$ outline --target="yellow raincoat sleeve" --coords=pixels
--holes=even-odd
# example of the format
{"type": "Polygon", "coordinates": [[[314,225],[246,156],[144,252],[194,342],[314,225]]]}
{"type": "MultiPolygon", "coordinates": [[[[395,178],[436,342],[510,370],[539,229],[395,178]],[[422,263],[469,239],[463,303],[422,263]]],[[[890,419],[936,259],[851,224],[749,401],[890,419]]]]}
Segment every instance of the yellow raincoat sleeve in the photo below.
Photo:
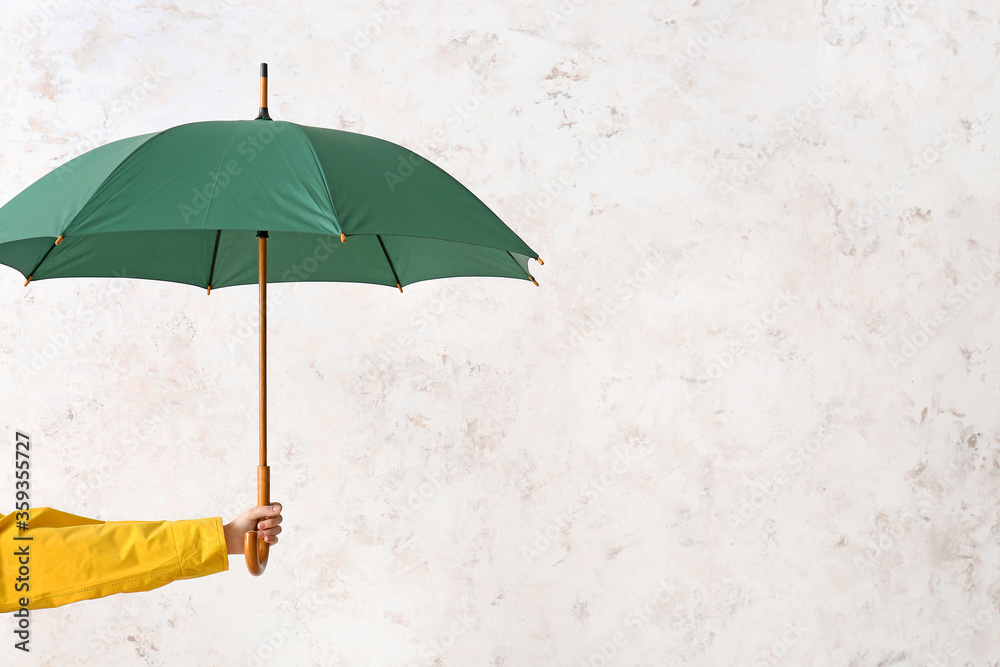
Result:
{"type": "Polygon", "coordinates": [[[31,610],[55,607],[83,600],[104,597],[108,595],[152,590],[175,580],[198,577],[228,570],[229,564],[221,517],[172,521],[99,521],[44,507],[30,510],[29,530],[17,530],[14,512],[0,517],[0,612],[12,612],[20,608],[19,600],[23,597],[30,599],[27,608],[31,610]],[[27,582],[19,571],[24,547],[28,547],[27,582]],[[15,536],[31,537],[31,540],[14,540],[15,536]],[[16,590],[26,583],[29,590],[16,590]]]}

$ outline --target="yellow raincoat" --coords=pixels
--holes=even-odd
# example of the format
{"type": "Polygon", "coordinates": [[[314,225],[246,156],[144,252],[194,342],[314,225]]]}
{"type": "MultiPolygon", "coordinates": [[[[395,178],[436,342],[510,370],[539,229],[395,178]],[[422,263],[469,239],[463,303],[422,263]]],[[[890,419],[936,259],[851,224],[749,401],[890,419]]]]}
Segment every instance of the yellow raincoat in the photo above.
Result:
{"type": "Polygon", "coordinates": [[[20,608],[20,598],[28,598],[28,610],[56,607],[83,600],[104,597],[108,595],[152,590],[178,579],[194,578],[228,570],[229,564],[221,517],[172,521],[99,521],[44,507],[30,510],[29,530],[17,530],[14,513],[0,516],[0,612],[13,612],[20,608]],[[16,536],[31,537],[31,540],[14,540],[16,536]],[[20,572],[20,567],[27,567],[27,576],[20,572]]]}

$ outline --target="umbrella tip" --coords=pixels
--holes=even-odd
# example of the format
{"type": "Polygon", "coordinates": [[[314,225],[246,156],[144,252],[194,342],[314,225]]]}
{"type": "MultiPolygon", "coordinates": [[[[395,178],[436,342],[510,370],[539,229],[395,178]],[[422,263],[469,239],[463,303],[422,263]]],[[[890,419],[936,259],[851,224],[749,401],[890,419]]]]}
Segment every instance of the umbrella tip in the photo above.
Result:
{"type": "Polygon", "coordinates": [[[207,287],[207,295],[210,295],[211,290],[211,286],[209,284],[207,287]]]}
{"type": "Polygon", "coordinates": [[[268,111],[267,94],[267,63],[261,63],[260,68],[260,106],[259,113],[256,120],[272,120],[269,115],[268,111]]]}
{"type": "Polygon", "coordinates": [[[25,282],[24,285],[26,288],[33,278],[33,276],[29,276],[25,282]]]}
{"type": "Polygon", "coordinates": [[[346,235],[345,233],[341,233],[340,235],[340,239],[342,243],[346,243],[346,235]]]}
{"type": "Polygon", "coordinates": [[[528,278],[535,286],[539,286],[539,285],[535,279],[529,274],[528,278]]]}
{"type": "Polygon", "coordinates": [[[397,282],[397,288],[399,289],[400,293],[403,293],[403,290],[400,284],[400,283],[397,282]]]}
{"type": "Polygon", "coordinates": [[[544,265],[544,263],[540,257],[535,257],[536,261],[541,265],[544,265]]]}

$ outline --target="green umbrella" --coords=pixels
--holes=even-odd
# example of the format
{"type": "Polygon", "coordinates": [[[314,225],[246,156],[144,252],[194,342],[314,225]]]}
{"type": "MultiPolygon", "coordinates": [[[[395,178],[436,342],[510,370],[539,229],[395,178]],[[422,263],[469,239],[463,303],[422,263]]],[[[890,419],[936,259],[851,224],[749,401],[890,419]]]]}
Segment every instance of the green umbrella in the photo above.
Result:
{"type": "MultiPolygon", "coordinates": [[[[0,262],[16,269],[30,281],[64,277],[131,277],[185,283],[207,289],[258,283],[260,298],[260,410],[258,505],[269,504],[269,470],[266,459],[266,282],[327,281],[371,283],[399,288],[423,280],[463,276],[493,276],[531,280],[528,259],[542,260],[480,200],[446,172],[404,147],[365,135],[271,120],[267,108],[267,68],[261,65],[261,104],[257,120],[198,122],[109,143],[71,160],[30,186],[0,209],[0,262]]],[[[256,576],[266,568],[268,545],[252,530],[244,537],[247,568],[256,576]]]]}

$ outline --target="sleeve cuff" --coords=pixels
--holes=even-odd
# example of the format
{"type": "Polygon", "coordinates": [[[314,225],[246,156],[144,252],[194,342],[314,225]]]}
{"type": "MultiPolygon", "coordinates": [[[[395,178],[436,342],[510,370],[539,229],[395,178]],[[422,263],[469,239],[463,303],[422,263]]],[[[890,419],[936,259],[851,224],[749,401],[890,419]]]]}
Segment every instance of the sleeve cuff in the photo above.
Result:
{"type": "Polygon", "coordinates": [[[229,570],[229,563],[221,516],[201,519],[172,521],[171,523],[174,534],[180,572],[179,578],[193,578],[229,570]]]}

